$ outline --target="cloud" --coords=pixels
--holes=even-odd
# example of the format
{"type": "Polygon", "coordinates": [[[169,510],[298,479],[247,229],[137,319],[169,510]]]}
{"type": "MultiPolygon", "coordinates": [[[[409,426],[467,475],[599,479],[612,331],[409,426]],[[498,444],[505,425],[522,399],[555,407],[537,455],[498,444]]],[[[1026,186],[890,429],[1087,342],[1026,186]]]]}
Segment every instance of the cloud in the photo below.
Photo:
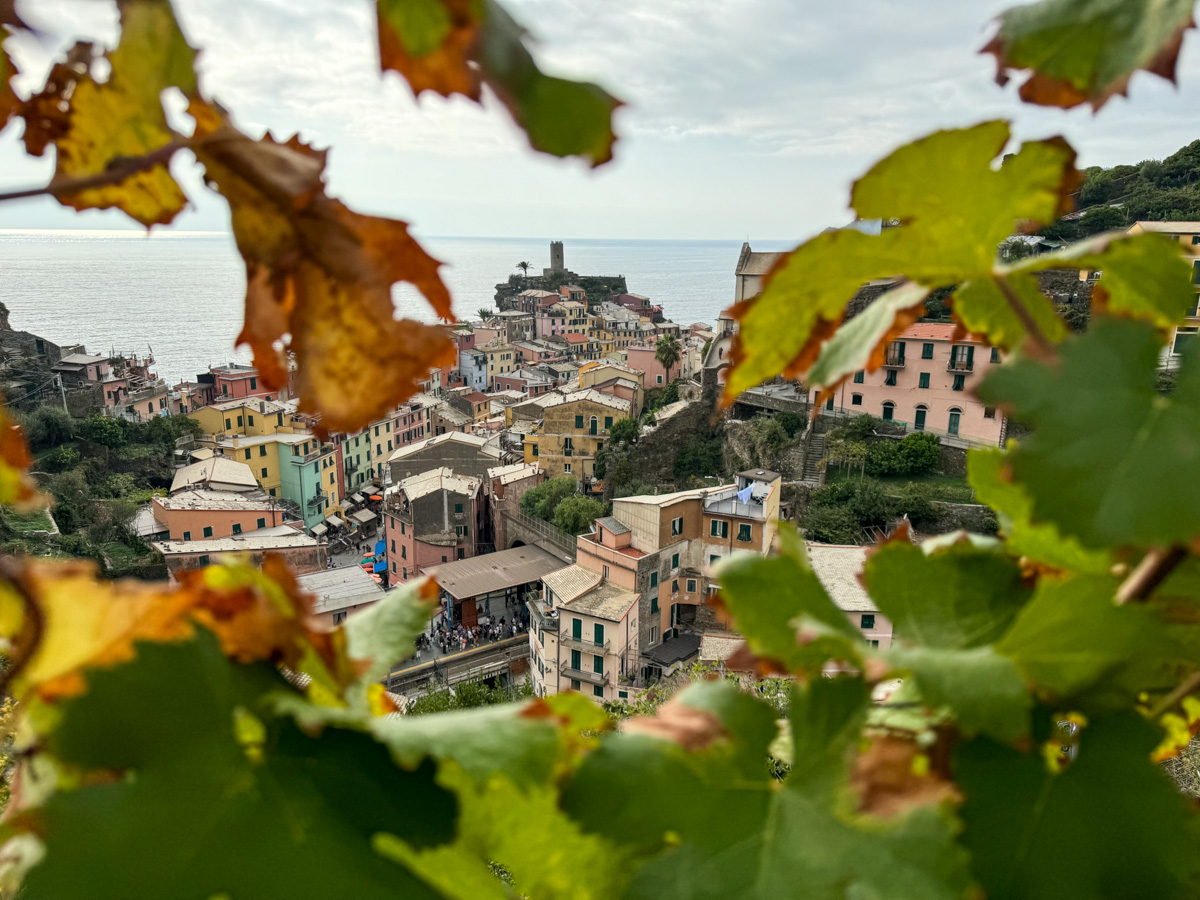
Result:
{"type": "MultiPolygon", "coordinates": [[[[963,126],[991,117],[1008,117],[1023,140],[1063,132],[1080,150],[1082,164],[1108,165],[1166,155],[1192,140],[1200,104],[1200,57],[1195,36],[1186,40],[1180,66],[1181,90],[1145,74],[1133,78],[1134,102],[1115,100],[1099,114],[1031,109],[993,84],[993,63],[977,53],[1004,1],[922,0],[920,4],[882,0],[830,3],[820,0],[508,0],[507,5],[537,40],[537,54],[549,72],[596,81],[630,104],[617,115],[621,138],[615,163],[598,172],[529,153],[525,140],[498,103],[424,97],[418,102],[398,76],[379,74],[370,0],[177,0],[181,21],[192,42],[205,48],[200,62],[205,85],[247,129],[299,134],[318,145],[331,146],[330,181],[335,190],[363,208],[413,219],[426,233],[654,237],[796,236],[845,219],[846,188],[864,169],[899,144],[938,128],[963,126]]],[[[49,45],[17,37],[8,44],[31,72],[20,83],[25,90],[39,82],[54,52],[80,35],[111,41],[116,34],[112,6],[92,0],[41,0],[31,12],[55,37],[49,45]]],[[[11,127],[0,140],[0,181],[24,184],[47,175],[46,164],[22,162],[11,127]]],[[[69,228],[74,218],[47,201],[26,218],[69,228]]],[[[199,221],[221,227],[225,215],[207,199],[200,199],[199,221]]],[[[20,227],[8,211],[0,209],[0,226],[20,227]]]]}

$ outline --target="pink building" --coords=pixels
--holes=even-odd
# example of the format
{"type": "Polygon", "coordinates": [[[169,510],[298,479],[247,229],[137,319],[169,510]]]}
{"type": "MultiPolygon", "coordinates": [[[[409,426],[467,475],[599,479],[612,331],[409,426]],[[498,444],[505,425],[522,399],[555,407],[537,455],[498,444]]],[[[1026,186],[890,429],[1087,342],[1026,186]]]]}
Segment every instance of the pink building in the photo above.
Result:
{"type": "Polygon", "coordinates": [[[430,567],[476,555],[476,543],[481,529],[486,528],[482,483],[480,478],[455,475],[452,469],[440,467],[403,479],[385,491],[383,512],[389,581],[392,585],[419,577],[430,567]]]}
{"type": "Polygon", "coordinates": [[[522,369],[515,372],[494,376],[494,391],[513,390],[518,390],[530,397],[535,397],[550,392],[553,387],[553,382],[546,375],[522,369]]]}
{"type": "Polygon", "coordinates": [[[169,497],[152,497],[152,507],[155,519],[163,526],[161,530],[168,532],[170,540],[185,541],[226,538],[284,524],[287,516],[276,500],[261,491],[247,492],[230,492],[199,488],[179,491],[169,497]]]}
{"type": "Polygon", "coordinates": [[[392,430],[394,437],[395,447],[406,446],[416,441],[424,439],[427,433],[428,421],[426,406],[421,403],[411,401],[400,406],[393,415],[392,430]]]}
{"type": "Polygon", "coordinates": [[[626,364],[631,368],[644,373],[646,389],[664,386],[680,376],[680,363],[676,363],[672,368],[669,379],[668,374],[662,364],[655,357],[656,347],[647,345],[634,345],[626,349],[626,364]]]}
{"type": "Polygon", "coordinates": [[[239,399],[247,397],[263,397],[268,400],[275,399],[276,393],[260,383],[256,367],[231,363],[227,365],[210,368],[210,373],[213,377],[213,396],[222,400],[239,399]]]}
{"type": "Polygon", "coordinates": [[[838,409],[850,415],[864,413],[905,424],[911,431],[925,431],[977,444],[996,445],[1002,442],[1006,431],[1004,415],[974,398],[973,389],[992,367],[1001,363],[1000,351],[971,339],[954,340],[956,324],[918,323],[908,328],[888,346],[882,366],[874,372],[859,371],[825,403],[828,410],[838,409]]]}

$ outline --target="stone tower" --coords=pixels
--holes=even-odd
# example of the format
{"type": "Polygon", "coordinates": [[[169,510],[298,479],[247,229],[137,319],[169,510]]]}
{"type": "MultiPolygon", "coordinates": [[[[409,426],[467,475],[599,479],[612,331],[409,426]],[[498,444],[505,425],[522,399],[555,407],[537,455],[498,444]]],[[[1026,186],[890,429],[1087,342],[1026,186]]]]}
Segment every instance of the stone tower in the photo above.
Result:
{"type": "Polygon", "coordinates": [[[556,271],[565,270],[563,243],[562,241],[552,241],[550,245],[550,271],[556,271]]]}

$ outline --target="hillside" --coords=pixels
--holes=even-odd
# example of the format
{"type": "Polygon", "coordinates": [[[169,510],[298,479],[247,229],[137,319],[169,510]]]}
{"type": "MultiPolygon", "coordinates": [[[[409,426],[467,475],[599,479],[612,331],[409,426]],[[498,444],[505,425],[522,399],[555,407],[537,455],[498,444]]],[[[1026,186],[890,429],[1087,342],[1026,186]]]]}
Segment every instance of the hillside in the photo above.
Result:
{"type": "Polygon", "coordinates": [[[1039,234],[1072,242],[1104,230],[1126,227],[1140,220],[1166,220],[1179,221],[1200,219],[1200,140],[1196,140],[1162,160],[1145,160],[1134,165],[1119,165],[1111,168],[1091,167],[1085,170],[1085,180],[1075,196],[1077,211],[1041,230],[1039,234]]]}

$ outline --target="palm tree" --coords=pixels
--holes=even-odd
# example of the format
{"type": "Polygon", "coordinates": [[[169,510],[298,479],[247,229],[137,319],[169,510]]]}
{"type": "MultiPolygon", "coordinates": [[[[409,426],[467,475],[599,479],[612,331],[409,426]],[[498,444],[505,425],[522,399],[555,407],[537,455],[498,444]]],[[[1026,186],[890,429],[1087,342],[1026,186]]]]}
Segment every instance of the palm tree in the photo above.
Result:
{"type": "Polygon", "coordinates": [[[480,307],[482,308],[477,309],[477,313],[480,318],[485,321],[489,318],[493,316],[493,310],[489,308],[484,308],[480,307]]]}
{"type": "Polygon", "coordinates": [[[658,340],[655,353],[655,359],[665,368],[667,376],[667,383],[671,382],[671,368],[678,363],[681,357],[681,347],[677,338],[671,334],[667,334],[658,340]]]}
{"type": "Polygon", "coordinates": [[[521,261],[516,264],[516,268],[521,269],[525,277],[528,277],[528,272],[531,266],[531,264],[527,261],[521,261]]]}

